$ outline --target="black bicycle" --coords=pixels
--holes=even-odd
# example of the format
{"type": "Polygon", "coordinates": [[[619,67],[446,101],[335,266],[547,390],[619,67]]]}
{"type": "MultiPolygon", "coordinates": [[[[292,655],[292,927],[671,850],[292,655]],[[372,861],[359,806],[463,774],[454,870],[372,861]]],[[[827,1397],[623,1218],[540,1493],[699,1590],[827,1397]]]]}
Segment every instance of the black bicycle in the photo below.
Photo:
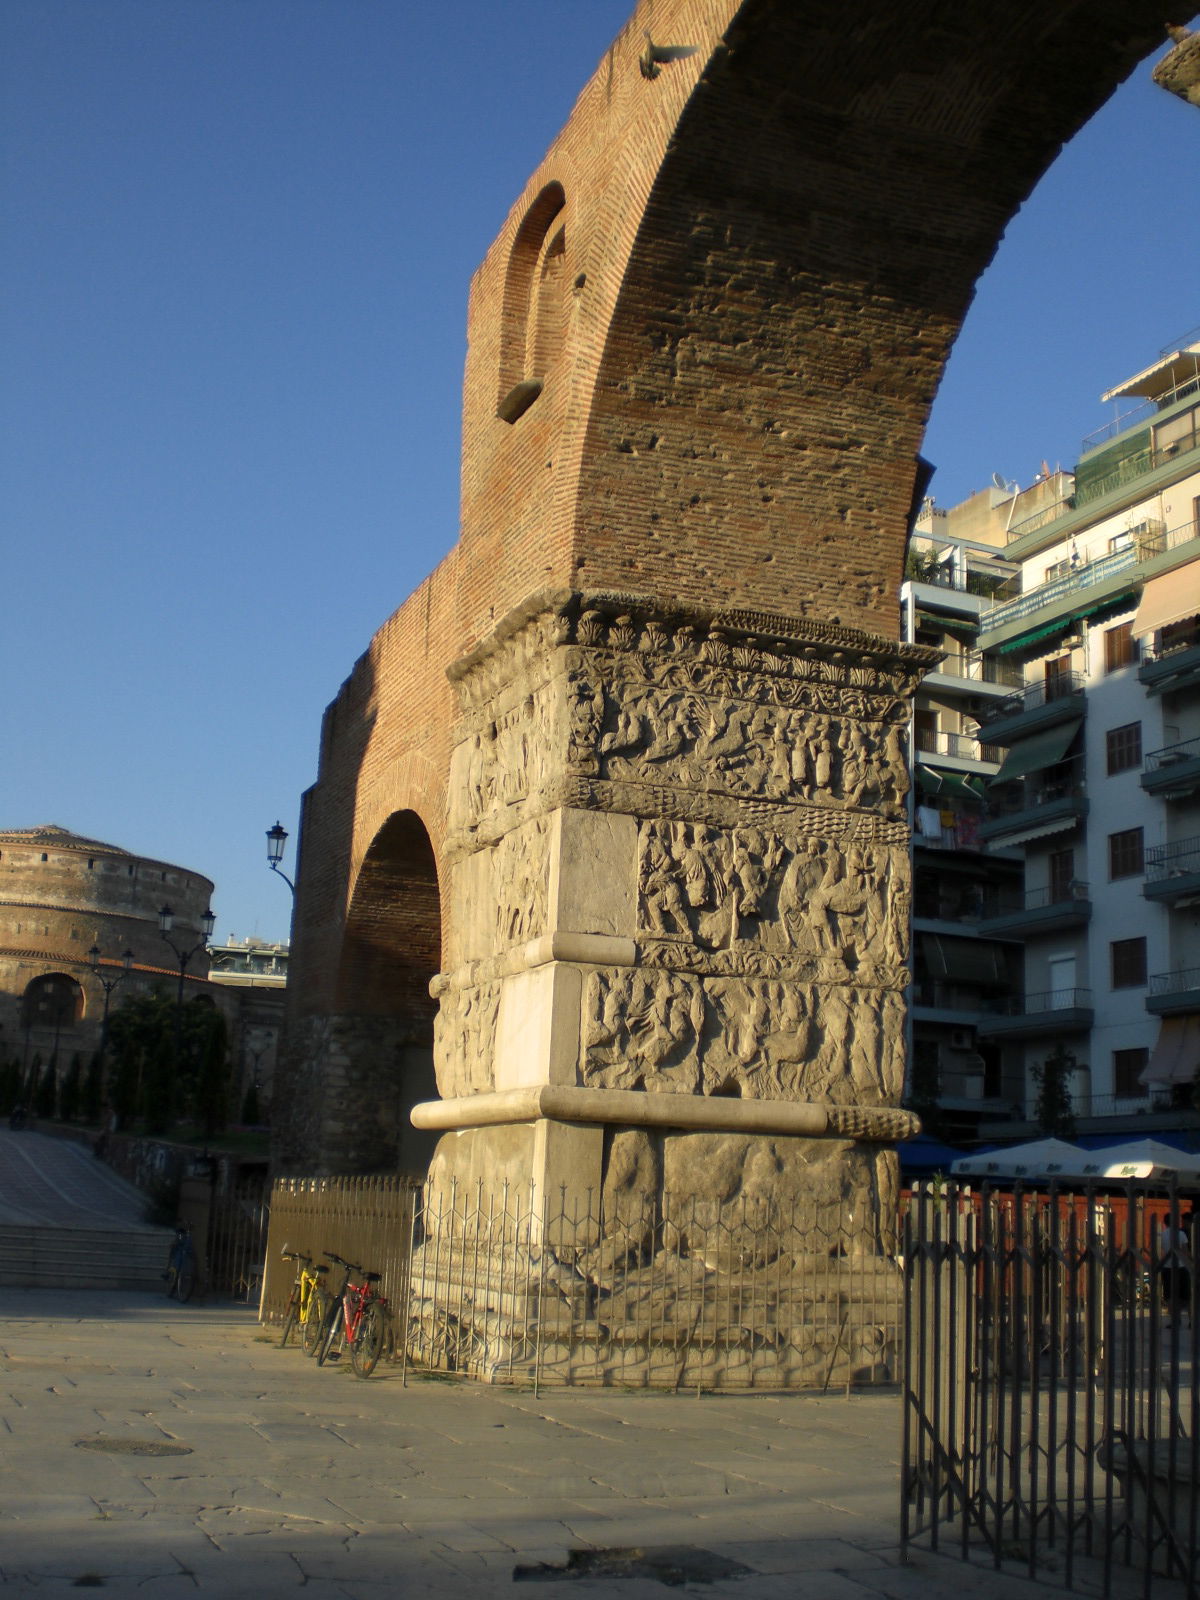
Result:
{"type": "Polygon", "coordinates": [[[189,1226],[185,1222],[176,1226],[175,1232],[176,1236],[169,1255],[167,1271],[163,1274],[167,1296],[176,1298],[182,1303],[188,1302],[194,1294],[197,1282],[197,1267],[194,1247],[189,1226]]]}

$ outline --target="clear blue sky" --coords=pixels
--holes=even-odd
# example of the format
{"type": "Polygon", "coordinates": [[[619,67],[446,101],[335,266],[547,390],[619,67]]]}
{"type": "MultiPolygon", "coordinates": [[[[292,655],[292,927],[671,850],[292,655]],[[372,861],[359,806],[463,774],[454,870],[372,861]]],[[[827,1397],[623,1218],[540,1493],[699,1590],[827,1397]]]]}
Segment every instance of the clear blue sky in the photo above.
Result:
{"type": "MultiPolygon", "coordinates": [[[[3,272],[2,476],[6,736],[0,768],[0,826],[52,822],[202,871],[217,882],[218,934],[286,936],[291,898],[264,866],[263,833],[278,815],[294,836],[300,792],[314,780],[320,714],[379,625],[456,539],[459,411],[468,279],[631,5],[631,0],[456,0],[437,8],[399,0],[6,0],[0,11],[3,272]]],[[[1000,472],[1028,483],[1043,458],[1070,465],[1082,435],[1106,419],[1096,396],[1200,320],[1200,208],[1195,201],[1200,115],[1152,86],[1144,67],[1063,155],[1011,228],[956,347],[924,450],[940,467],[932,492],[949,505],[1000,472]]]]}

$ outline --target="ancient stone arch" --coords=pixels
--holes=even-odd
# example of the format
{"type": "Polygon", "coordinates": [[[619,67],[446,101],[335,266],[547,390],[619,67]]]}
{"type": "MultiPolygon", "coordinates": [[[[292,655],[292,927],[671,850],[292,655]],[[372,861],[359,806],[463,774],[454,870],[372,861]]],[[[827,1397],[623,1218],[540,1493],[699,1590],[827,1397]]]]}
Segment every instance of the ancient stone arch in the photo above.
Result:
{"type": "Polygon", "coordinates": [[[829,0],[642,0],[511,213],[472,283],[464,402],[461,539],[377,635],[326,715],[318,781],[306,798],[290,994],[293,1121],[282,1131],[277,1158],[287,1170],[343,1170],[395,1163],[396,1150],[352,1148],[365,1075],[344,1070],[376,1037],[355,983],[383,981],[362,944],[363,906],[387,899],[370,854],[400,804],[427,819],[442,906],[434,1100],[415,1115],[442,1138],[433,1172],[595,1188],[629,1184],[764,1198],[803,1187],[875,1230],[892,1194],[901,1074],[908,895],[902,733],[910,691],[931,657],[897,642],[897,589],[924,425],[949,347],[1008,219],[1064,142],[1162,36],[1158,8],[1144,0],[1045,5],[1044,0],[879,0],[850,10],[829,0]],[[647,35],[673,51],[654,76],[638,67],[647,35]],[[393,775],[424,774],[402,803],[393,775]]]}

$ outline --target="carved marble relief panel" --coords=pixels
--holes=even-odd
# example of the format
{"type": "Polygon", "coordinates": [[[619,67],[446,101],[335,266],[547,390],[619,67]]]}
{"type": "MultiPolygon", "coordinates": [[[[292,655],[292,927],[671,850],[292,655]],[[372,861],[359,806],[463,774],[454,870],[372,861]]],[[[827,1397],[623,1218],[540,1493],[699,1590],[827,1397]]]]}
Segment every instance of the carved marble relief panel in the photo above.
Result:
{"type": "Polygon", "coordinates": [[[903,1054],[903,1002],[900,993],[834,984],[702,976],[645,967],[594,971],[585,994],[584,1081],[588,1086],[678,1093],[731,1094],[748,1098],[825,1100],[846,1104],[882,1104],[894,1095],[903,1054]]]}
{"type": "Polygon", "coordinates": [[[445,1098],[489,1091],[493,1086],[493,1064],[496,1027],[501,990],[498,980],[459,987],[451,985],[440,989],[439,1007],[435,1020],[435,1059],[439,1093],[445,1098]]]}
{"type": "MultiPolygon", "coordinates": [[[[650,951],[663,943],[678,942],[701,951],[730,953],[720,970],[821,972],[828,976],[869,970],[876,982],[899,983],[908,943],[908,861],[903,845],[881,841],[845,843],[810,833],[761,827],[723,829],[671,820],[642,822],[639,840],[639,933],[650,951]]],[[[656,958],[673,965],[671,953],[659,950],[656,958]]]]}

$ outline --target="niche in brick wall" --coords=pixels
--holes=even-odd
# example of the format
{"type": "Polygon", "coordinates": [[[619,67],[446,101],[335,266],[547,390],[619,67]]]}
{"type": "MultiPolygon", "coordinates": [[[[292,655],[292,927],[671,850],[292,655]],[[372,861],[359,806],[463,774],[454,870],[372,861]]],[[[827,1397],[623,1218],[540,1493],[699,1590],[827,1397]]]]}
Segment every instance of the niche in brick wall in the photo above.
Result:
{"type": "Polygon", "coordinates": [[[518,230],[511,252],[505,284],[501,333],[501,356],[497,416],[509,424],[515,423],[539,397],[562,349],[567,303],[566,229],[561,214],[565,206],[565,193],[557,182],[547,185],[532,204],[518,230]]]}

